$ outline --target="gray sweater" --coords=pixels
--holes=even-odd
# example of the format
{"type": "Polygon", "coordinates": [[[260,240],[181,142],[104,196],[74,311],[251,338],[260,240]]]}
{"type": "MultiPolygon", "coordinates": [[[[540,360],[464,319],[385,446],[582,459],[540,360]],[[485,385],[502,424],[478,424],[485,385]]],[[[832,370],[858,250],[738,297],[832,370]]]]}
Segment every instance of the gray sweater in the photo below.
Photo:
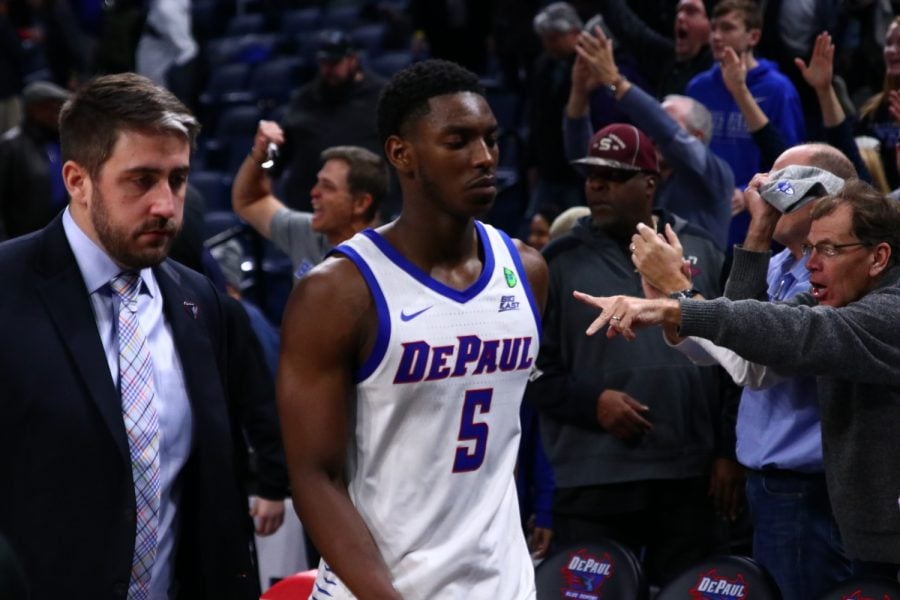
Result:
{"type": "MultiPolygon", "coordinates": [[[[537,366],[542,375],[530,383],[525,398],[540,410],[544,446],[553,466],[558,488],[571,488],[627,482],[698,477],[706,472],[714,450],[721,414],[714,370],[694,366],[688,359],[665,344],[659,332],[639,337],[633,342],[583,334],[596,314],[571,296],[574,289],[596,295],[641,294],[640,277],[630,259],[626,241],[618,242],[593,226],[588,216],[579,221],[571,233],[555,241],[544,250],[550,269],[549,296],[537,366]],[[638,439],[623,442],[597,424],[596,400],[605,389],[622,390],[651,408],[645,417],[653,423],[654,429],[638,439]]],[[[718,295],[723,256],[705,232],[668,213],[660,213],[660,229],[668,222],[681,238],[686,256],[692,257],[696,273],[694,284],[707,295],[718,295]]]]}
{"type": "MultiPolygon", "coordinates": [[[[900,564],[900,377],[900,266],[894,266],[884,274],[875,289],[859,300],[839,309],[817,305],[813,297],[806,293],[785,304],[745,300],[682,301],[681,335],[701,336],[733,350],[749,360],[774,367],[786,374],[816,375],[821,412],[824,459],[830,498],[848,554],[855,559],[900,564]]],[[[769,254],[744,252],[737,254],[728,287],[729,296],[753,297],[765,277],[769,254]]]]}

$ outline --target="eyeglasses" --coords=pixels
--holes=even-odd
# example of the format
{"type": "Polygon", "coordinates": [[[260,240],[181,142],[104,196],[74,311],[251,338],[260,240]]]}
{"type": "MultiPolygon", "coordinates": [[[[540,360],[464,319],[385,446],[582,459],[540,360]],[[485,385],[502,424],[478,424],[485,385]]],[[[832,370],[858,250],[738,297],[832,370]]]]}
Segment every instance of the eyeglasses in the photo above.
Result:
{"type": "Polygon", "coordinates": [[[804,244],[800,247],[804,255],[810,255],[814,249],[817,254],[823,257],[831,258],[841,254],[840,250],[844,248],[862,246],[868,246],[868,243],[858,242],[856,243],[837,244],[821,243],[812,245],[810,244],[804,244]]]}
{"type": "Polygon", "coordinates": [[[612,169],[592,168],[587,173],[587,179],[601,179],[609,182],[618,183],[623,183],[631,179],[641,172],[621,169],[612,169]]]}

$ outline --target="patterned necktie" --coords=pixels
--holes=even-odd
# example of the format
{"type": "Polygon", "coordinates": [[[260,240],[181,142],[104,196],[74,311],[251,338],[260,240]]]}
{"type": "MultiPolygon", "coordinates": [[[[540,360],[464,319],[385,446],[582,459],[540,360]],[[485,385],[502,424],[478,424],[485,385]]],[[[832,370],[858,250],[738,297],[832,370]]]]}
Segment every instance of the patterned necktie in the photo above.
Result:
{"type": "Polygon", "coordinates": [[[128,438],[136,505],[136,534],[128,596],[128,600],[141,600],[149,598],[152,567],[156,558],[158,519],[160,500],[159,428],[157,415],[152,403],[155,393],[153,382],[153,368],[148,346],[139,324],[137,305],[141,279],[136,272],[124,272],[111,280],[110,285],[119,300],[117,331],[119,354],[119,381],[123,418],[128,438]]]}

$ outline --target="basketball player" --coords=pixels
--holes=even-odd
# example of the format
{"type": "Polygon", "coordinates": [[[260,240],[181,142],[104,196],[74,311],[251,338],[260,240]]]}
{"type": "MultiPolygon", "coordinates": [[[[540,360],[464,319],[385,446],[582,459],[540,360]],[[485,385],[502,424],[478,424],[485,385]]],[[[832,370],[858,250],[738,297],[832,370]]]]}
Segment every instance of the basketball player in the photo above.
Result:
{"type": "Polygon", "coordinates": [[[540,312],[546,296],[547,268],[540,254],[475,219],[489,210],[496,196],[497,124],[474,74],[451,62],[432,60],[416,64],[395,75],[383,92],[376,115],[387,158],[398,173],[404,200],[398,219],[377,229],[363,231],[335,249],[331,257],[310,272],[292,292],[285,315],[279,381],[279,402],[295,504],[299,515],[322,554],[315,596],[333,598],[534,598],[533,570],[520,526],[513,475],[519,439],[519,404],[539,346],[540,312]]]}

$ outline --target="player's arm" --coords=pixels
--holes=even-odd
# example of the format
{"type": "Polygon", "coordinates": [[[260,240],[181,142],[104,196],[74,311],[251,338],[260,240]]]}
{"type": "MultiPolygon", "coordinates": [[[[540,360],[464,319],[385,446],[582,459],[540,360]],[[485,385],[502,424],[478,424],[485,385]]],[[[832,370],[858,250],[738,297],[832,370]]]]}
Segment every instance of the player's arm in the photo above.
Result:
{"type": "Polygon", "coordinates": [[[284,134],[276,122],[262,120],[259,124],[251,149],[239,169],[232,186],[232,205],[235,212],[266,238],[271,238],[270,225],[274,214],[285,205],[274,196],[270,179],[261,165],[266,160],[268,143],[284,144],[284,134]]]}
{"type": "Polygon", "coordinates": [[[516,239],[514,242],[519,253],[527,277],[540,313],[543,314],[547,300],[549,272],[546,262],[541,254],[535,249],[516,239]]]}
{"type": "Polygon", "coordinates": [[[297,514],[328,564],[358,598],[400,598],[391,583],[391,577],[371,534],[349,497],[344,476],[348,437],[353,434],[348,403],[354,401],[354,373],[361,358],[371,347],[376,328],[374,306],[368,289],[354,265],[345,258],[330,258],[306,275],[294,289],[289,299],[283,321],[277,396],[289,474],[297,514]]]}

